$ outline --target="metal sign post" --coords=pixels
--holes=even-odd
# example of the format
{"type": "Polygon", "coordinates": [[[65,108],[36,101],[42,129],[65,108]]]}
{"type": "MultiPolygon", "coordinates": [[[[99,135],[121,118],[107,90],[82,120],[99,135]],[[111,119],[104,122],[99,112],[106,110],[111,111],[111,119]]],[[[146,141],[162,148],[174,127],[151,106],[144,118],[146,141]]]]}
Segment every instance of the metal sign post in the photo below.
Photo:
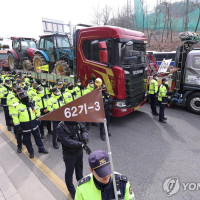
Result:
{"type": "Polygon", "coordinates": [[[108,152],[109,157],[110,161],[111,168],[113,180],[113,185],[115,197],[115,200],[118,200],[118,196],[117,191],[116,182],[114,172],[114,168],[112,158],[112,154],[110,145],[108,133],[107,126],[107,121],[105,117],[104,122],[104,126],[106,138],[106,140],[108,152]]]}

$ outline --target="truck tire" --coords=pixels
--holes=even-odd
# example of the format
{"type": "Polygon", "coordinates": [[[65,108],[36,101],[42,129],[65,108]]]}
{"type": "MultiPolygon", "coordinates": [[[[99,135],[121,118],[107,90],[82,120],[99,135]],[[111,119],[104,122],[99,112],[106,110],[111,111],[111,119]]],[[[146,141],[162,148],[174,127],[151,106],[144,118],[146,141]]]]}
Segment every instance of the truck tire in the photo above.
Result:
{"type": "Polygon", "coordinates": [[[31,64],[30,60],[25,60],[22,62],[22,66],[23,70],[33,71],[34,69],[32,63],[31,64]]]}
{"type": "Polygon", "coordinates": [[[18,68],[19,61],[16,59],[14,57],[11,53],[8,53],[8,66],[11,72],[12,71],[13,71],[18,68]]]}
{"type": "Polygon", "coordinates": [[[33,62],[33,66],[35,71],[39,73],[44,72],[40,69],[38,69],[38,67],[48,64],[46,60],[42,55],[38,54],[37,53],[34,57],[33,62]]]}
{"type": "Polygon", "coordinates": [[[191,112],[196,114],[200,114],[200,92],[197,92],[192,94],[187,98],[186,105],[187,109],[191,112]]]}
{"type": "Polygon", "coordinates": [[[58,75],[62,75],[69,76],[70,75],[70,71],[69,66],[67,63],[67,62],[60,60],[56,62],[55,65],[54,70],[53,68],[53,73],[58,75]]]}

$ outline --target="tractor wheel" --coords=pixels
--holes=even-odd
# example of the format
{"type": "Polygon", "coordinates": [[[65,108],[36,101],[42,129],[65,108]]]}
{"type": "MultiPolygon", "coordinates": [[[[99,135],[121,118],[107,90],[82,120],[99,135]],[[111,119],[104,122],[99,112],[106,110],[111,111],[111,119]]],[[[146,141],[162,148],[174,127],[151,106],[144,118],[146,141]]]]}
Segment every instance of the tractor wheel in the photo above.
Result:
{"type": "Polygon", "coordinates": [[[14,57],[10,52],[8,55],[8,66],[11,72],[12,71],[13,71],[17,68],[18,68],[19,61],[16,59],[14,57]]]}
{"type": "Polygon", "coordinates": [[[22,66],[23,70],[33,71],[34,69],[32,63],[31,64],[30,60],[25,60],[22,62],[22,66]]]}
{"type": "Polygon", "coordinates": [[[67,62],[60,60],[61,61],[57,61],[55,64],[55,66],[53,72],[53,73],[59,75],[63,75],[70,76],[70,72],[69,65],[68,66],[67,62]]]}
{"type": "Polygon", "coordinates": [[[33,60],[33,64],[35,71],[39,73],[44,72],[40,69],[38,69],[38,67],[48,64],[44,57],[42,55],[36,54],[38,55],[35,55],[33,60]]]}
{"type": "Polygon", "coordinates": [[[191,112],[196,114],[200,114],[200,93],[198,92],[192,94],[187,98],[186,105],[187,109],[191,112]]]}

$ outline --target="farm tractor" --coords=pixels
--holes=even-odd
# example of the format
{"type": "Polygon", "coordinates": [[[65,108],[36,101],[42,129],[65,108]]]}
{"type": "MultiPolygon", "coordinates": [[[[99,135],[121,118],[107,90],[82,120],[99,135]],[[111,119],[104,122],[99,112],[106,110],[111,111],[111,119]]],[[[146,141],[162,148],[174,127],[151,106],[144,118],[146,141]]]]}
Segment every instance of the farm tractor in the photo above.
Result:
{"type": "Polygon", "coordinates": [[[14,37],[9,38],[12,40],[12,49],[7,52],[8,56],[8,65],[10,70],[12,71],[15,69],[33,70],[32,62],[33,62],[34,53],[36,50],[36,40],[33,38],[14,37]]]}
{"type": "Polygon", "coordinates": [[[49,65],[49,73],[51,73],[59,75],[70,75],[70,66],[72,69],[73,61],[73,51],[67,35],[65,34],[60,34],[57,33],[53,34],[40,36],[40,38],[38,44],[38,50],[34,52],[33,65],[36,72],[43,72],[40,68],[40,66],[49,65]]]}

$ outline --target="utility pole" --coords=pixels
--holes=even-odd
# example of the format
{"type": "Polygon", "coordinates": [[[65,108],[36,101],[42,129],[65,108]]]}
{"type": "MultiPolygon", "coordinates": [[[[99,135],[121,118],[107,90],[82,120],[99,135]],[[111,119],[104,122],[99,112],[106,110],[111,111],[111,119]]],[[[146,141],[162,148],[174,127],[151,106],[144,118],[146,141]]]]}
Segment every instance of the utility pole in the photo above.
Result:
{"type": "Polygon", "coordinates": [[[186,0],[186,11],[185,24],[185,31],[188,31],[188,10],[189,4],[189,0],[186,0]]]}

